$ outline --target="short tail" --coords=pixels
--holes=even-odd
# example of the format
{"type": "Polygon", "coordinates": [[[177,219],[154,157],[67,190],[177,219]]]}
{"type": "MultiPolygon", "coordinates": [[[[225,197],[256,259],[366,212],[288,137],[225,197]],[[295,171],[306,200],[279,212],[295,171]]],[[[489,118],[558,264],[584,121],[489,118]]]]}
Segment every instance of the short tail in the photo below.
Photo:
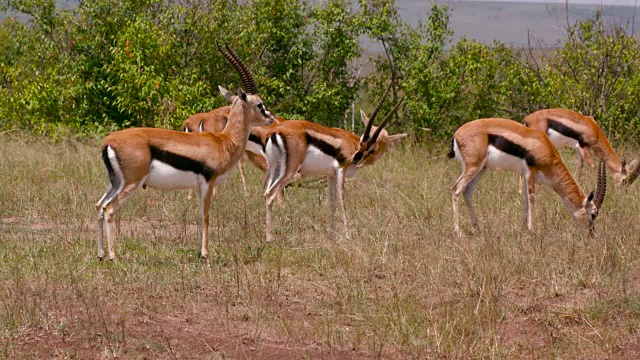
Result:
{"type": "Polygon", "coordinates": [[[452,138],[451,144],[451,148],[447,156],[451,159],[455,157],[455,153],[454,148],[455,138],[452,138]]]}

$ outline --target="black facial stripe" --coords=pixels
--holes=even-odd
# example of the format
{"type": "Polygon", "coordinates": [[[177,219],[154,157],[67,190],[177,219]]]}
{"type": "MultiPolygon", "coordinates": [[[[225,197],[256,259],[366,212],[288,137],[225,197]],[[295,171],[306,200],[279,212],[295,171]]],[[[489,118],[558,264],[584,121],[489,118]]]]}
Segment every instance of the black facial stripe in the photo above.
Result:
{"type": "Polygon", "coordinates": [[[340,149],[320,139],[313,137],[309,133],[305,133],[306,140],[308,145],[311,145],[319,149],[323,153],[335,159],[339,162],[342,163],[347,160],[343,154],[341,153],[340,149]]]}
{"type": "Polygon", "coordinates": [[[250,132],[248,140],[252,142],[261,146],[264,152],[265,144],[262,143],[260,138],[256,135],[250,132]]]}
{"type": "Polygon", "coordinates": [[[497,149],[508,154],[524,159],[525,159],[528,166],[535,166],[536,164],[535,158],[533,157],[529,151],[520,145],[509,140],[502,136],[493,134],[488,134],[489,144],[494,146],[497,149]]]}
{"type": "Polygon", "coordinates": [[[167,164],[179,170],[193,172],[193,173],[203,175],[208,182],[215,174],[215,171],[205,163],[188,157],[170,152],[159,148],[155,146],[150,146],[152,158],[167,164]]]}
{"type": "Polygon", "coordinates": [[[552,119],[548,119],[548,129],[551,129],[567,137],[574,139],[578,142],[581,147],[588,146],[588,145],[584,139],[581,134],[572,128],[567,126],[560,122],[552,119]]]}
{"type": "Polygon", "coordinates": [[[352,162],[355,163],[359,162],[362,158],[363,157],[362,153],[358,152],[354,155],[352,162]]]}

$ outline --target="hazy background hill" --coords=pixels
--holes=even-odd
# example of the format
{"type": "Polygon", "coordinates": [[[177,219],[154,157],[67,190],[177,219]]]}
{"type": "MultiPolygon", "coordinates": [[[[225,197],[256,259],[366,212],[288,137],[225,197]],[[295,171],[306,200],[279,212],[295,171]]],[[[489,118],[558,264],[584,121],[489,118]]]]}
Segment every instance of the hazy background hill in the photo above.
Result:
{"type": "MultiPolygon", "coordinates": [[[[532,46],[539,47],[539,41],[548,46],[552,45],[561,40],[567,20],[564,2],[532,1],[495,1],[473,0],[436,0],[437,4],[446,4],[451,10],[451,23],[455,31],[454,38],[458,39],[462,37],[473,38],[485,43],[490,43],[495,40],[518,47],[527,45],[528,31],[533,40],[532,46]]],[[[634,17],[634,0],[581,0],[579,1],[570,1],[568,19],[571,24],[580,18],[584,19],[592,17],[601,8],[606,22],[611,23],[627,24],[630,32],[632,31],[632,21],[634,17]]],[[[395,0],[403,19],[414,26],[422,19],[426,17],[430,5],[430,1],[402,0],[395,0]]],[[[59,0],[58,2],[62,8],[72,8],[79,3],[75,0],[59,0]]],[[[638,30],[640,23],[640,14],[636,16],[635,27],[638,30]]],[[[376,48],[368,50],[376,52],[376,48]]]]}

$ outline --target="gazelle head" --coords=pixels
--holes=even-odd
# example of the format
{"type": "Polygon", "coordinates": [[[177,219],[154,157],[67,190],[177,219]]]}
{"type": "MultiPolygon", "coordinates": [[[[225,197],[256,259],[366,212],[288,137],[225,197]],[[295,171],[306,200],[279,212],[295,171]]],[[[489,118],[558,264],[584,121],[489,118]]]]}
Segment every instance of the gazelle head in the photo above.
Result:
{"type": "Polygon", "coordinates": [[[595,232],[594,226],[594,222],[597,217],[605,196],[607,183],[606,174],[606,161],[604,158],[599,164],[596,190],[591,192],[585,199],[582,207],[574,215],[576,219],[587,225],[587,227],[590,235],[593,236],[595,232]]]}
{"type": "Polygon", "coordinates": [[[615,188],[619,189],[625,186],[631,185],[637,178],[640,173],[640,164],[638,164],[638,160],[634,160],[627,166],[626,161],[623,158],[620,171],[613,174],[615,188]]]}
{"type": "Polygon", "coordinates": [[[359,167],[370,165],[375,163],[388,149],[391,144],[407,136],[406,132],[402,134],[389,135],[384,128],[388,125],[391,118],[398,109],[402,103],[403,99],[402,97],[393,109],[385,118],[378,127],[373,126],[373,122],[390,89],[387,89],[381,100],[372,113],[370,119],[361,109],[361,117],[366,126],[364,133],[361,137],[358,150],[354,155],[352,159],[352,163],[359,167]]]}
{"type": "Polygon", "coordinates": [[[263,102],[258,95],[258,92],[254,77],[246,65],[230,47],[225,42],[225,50],[218,44],[216,44],[219,50],[224,56],[234,67],[240,76],[247,92],[243,91],[242,89],[238,89],[237,95],[234,95],[220,85],[219,90],[224,97],[235,106],[238,101],[244,109],[243,113],[249,117],[251,126],[263,126],[272,124],[275,120],[274,116],[266,108],[263,102]]]}

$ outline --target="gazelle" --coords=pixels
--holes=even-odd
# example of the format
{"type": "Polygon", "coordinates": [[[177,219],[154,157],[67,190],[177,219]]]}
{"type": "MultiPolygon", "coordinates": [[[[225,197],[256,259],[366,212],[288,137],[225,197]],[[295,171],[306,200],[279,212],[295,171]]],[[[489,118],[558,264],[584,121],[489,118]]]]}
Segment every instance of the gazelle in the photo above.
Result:
{"type": "MultiPolygon", "coordinates": [[[[244,156],[238,162],[238,166],[245,195],[247,194],[247,190],[246,179],[244,169],[244,162],[245,158],[264,173],[267,168],[267,164],[264,153],[264,134],[268,131],[266,127],[256,127],[251,129],[244,156]]],[[[185,132],[219,132],[223,131],[227,123],[227,119],[231,106],[225,106],[205,113],[199,113],[191,116],[183,122],[183,127],[185,132]]],[[[274,125],[285,120],[280,117],[274,117],[275,121],[274,125]]]]}
{"type": "MultiPolygon", "coordinates": [[[[244,152],[252,126],[267,125],[273,123],[273,117],[254,90],[250,95],[239,89],[236,97],[223,88],[219,87],[221,94],[232,103],[226,127],[219,133],[188,133],[164,129],[148,128],[133,128],[114,132],[105,138],[102,150],[102,158],[109,175],[110,187],[97,204],[99,232],[98,247],[98,258],[104,258],[103,229],[105,221],[110,260],[116,259],[115,244],[112,222],[113,215],[126,199],[138,188],[145,186],[162,190],[171,190],[185,188],[192,188],[199,192],[202,221],[202,236],[201,257],[206,259],[208,254],[208,236],[209,208],[213,187],[226,181],[230,170],[238,161],[244,152]]],[[[219,49],[240,74],[246,88],[255,90],[255,81],[240,58],[226,45],[226,51],[218,46],[219,49]]]]}
{"type": "Polygon", "coordinates": [[[543,132],[530,128],[511,120],[491,118],[475,120],[464,124],[455,132],[449,157],[454,157],[462,164],[463,172],[452,187],[452,201],[455,233],[460,236],[458,202],[459,195],[463,192],[474,230],[479,229],[472,202],[472,192],[487,169],[503,169],[513,171],[523,176],[527,185],[524,189],[524,208],[523,221],[527,223],[529,230],[533,230],[533,214],[535,183],[541,183],[549,186],[558,194],[574,218],[588,228],[592,236],[594,231],[593,223],[603,202],[606,190],[606,167],[604,158],[600,164],[596,191],[586,196],[567,169],[554,145],[543,132]]]}
{"type": "Polygon", "coordinates": [[[266,175],[267,184],[265,193],[266,207],[266,240],[270,242],[272,225],[271,210],[273,201],[286,185],[294,179],[298,173],[302,176],[327,176],[330,213],[329,222],[329,234],[333,237],[333,220],[335,209],[336,189],[339,204],[342,211],[345,236],[349,239],[349,235],[344,198],[344,178],[354,176],[358,169],[375,163],[388,149],[391,144],[405,137],[407,134],[389,135],[384,128],[400,105],[400,101],[376,129],[372,124],[386,96],[386,92],[369,119],[361,110],[361,116],[366,125],[365,133],[361,137],[339,128],[330,128],[303,120],[289,120],[274,127],[268,134],[265,150],[267,161],[269,165],[266,175]]]}
{"type": "Polygon", "coordinates": [[[579,181],[585,159],[593,168],[594,164],[590,152],[592,151],[599,159],[606,159],[608,169],[613,176],[615,188],[620,188],[625,184],[631,185],[640,173],[640,167],[637,160],[627,165],[625,160],[620,158],[609,142],[605,134],[597,124],[592,116],[585,116],[571,110],[557,108],[537,111],[525,117],[524,124],[531,128],[545,132],[556,147],[566,146],[575,149],[578,154],[578,159],[576,177],[579,181]]]}

